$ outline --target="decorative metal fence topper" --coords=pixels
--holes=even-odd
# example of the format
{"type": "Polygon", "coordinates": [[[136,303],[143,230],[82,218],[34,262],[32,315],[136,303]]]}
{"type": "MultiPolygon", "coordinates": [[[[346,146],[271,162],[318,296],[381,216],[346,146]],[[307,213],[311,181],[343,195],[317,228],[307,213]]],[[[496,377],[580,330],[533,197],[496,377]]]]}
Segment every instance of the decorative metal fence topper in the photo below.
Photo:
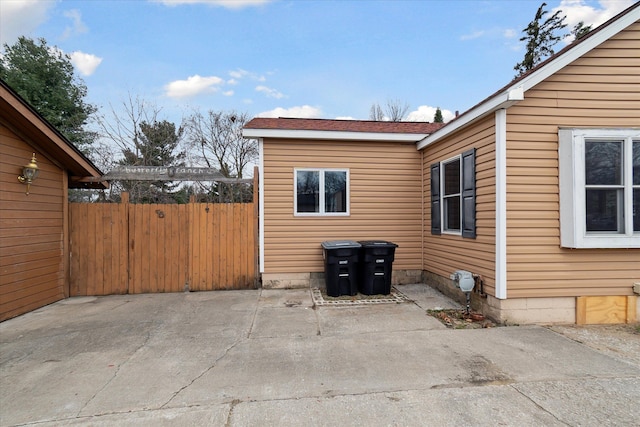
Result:
{"type": "Polygon", "coordinates": [[[247,179],[227,178],[218,170],[214,168],[188,167],[141,166],[121,166],[114,169],[98,179],[102,181],[130,180],[131,181],[212,181],[234,183],[247,182],[251,182],[251,179],[247,179]]]}

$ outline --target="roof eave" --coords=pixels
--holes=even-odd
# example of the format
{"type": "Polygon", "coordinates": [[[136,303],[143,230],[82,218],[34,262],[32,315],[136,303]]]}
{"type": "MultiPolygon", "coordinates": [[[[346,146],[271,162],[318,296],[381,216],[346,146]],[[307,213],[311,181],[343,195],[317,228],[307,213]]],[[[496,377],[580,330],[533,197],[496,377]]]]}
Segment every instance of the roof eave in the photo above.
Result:
{"type": "MultiPolygon", "coordinates": [[[[73,175],[80,177],[90,176],[94,177],[101,176],[102,172],[58,131],[39,114],[4,82],[0,80],[0,88],[1,108],[11,115],[12,119],[4,124],[8,127],[26,137],[40,149],[48,152],[73,175]],[[43,147],[36,141],[52,141],[50,147],[43,147]]],[[[108,188],[108,183],[93,184],[93,188],[108,188]]]]}
{"type": "Polygon", "coordinates": [[[243,136],[246,138],[265,138],[323,140],[362,141],[383,141],[406,142],[417,142],[423,139],[429,135],[428,133],[412,133],[368,132],[336,131],[312,130],[269,129],[268,129],[243,128],[243,136]]]}
{"type": "Polygon", "coordinates": [[[419,141],[416,149],[420,150],[437,141],[445,136],[474,122],[499,109],[505,109],[524,99],[524,92],[522,86],[517,86],[506,91],[490,99],[486,102],[478,106],[456,119],[448,125],[419,141]]]}

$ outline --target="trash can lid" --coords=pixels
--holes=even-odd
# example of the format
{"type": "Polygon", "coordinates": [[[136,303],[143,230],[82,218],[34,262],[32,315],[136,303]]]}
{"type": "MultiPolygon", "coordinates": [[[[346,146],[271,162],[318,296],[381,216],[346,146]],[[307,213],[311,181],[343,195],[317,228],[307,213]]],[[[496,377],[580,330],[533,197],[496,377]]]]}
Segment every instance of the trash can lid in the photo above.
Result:
{"type": "Polygon", "coordinates": [[[348,240],[337,240],[333,241],[323,241],[321,244],[324,249],[329,249],[350,248],[360,248],[361,246],[359,242],[348,240]]]}
{"type": "Polygon", "coordinates": [[[392,242],[377,240],[370,240],[368,241],[361,241],[357,242],[359,243],[364,247],[393,247],[397,249],[398,245],[392,242]]]}

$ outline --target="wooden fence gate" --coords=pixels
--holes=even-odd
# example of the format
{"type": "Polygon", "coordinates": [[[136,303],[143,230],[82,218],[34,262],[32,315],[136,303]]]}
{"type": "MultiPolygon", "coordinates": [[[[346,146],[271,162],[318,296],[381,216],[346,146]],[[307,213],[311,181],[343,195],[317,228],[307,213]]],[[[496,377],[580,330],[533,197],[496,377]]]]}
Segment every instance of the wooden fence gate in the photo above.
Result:
{"type": "Polygon", "coordinates": [[[174,204],[130,204],[126,193],[121,203],[70,203],[70,296],[125,294],[216,290],[223,289],[251,289],[257,287],[257,203],[204,203],[174,204]]]}

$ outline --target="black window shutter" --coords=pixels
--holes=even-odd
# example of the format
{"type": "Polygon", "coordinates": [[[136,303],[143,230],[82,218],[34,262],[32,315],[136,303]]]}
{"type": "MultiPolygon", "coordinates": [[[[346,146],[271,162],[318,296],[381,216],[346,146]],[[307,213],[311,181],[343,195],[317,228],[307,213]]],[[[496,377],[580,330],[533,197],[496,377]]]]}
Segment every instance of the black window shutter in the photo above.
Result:
{"type": "Polygon", "coordinates": [[[441,235],[441,219],[440,183],[440,163],[431,164],[431,234],[437,235],[441,235]]]}
{"type": "Polygon", "coordinates": [[[475,162],[475,148],[467,151],[462,154],[462,215],[462,236],[466,238],[476,238],[476,185],[475,162]]]}

